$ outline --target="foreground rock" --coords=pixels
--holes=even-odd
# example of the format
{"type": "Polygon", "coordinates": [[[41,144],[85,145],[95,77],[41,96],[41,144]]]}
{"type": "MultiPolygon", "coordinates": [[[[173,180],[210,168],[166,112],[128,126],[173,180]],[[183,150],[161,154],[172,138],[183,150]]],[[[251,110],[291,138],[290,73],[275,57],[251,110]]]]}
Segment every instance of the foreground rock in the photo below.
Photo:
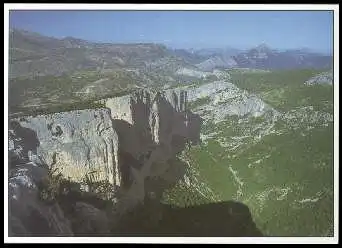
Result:
{"type": "Polygon", "coordinates": [[[84,203],[80,200],[71,198],[72,206],[68,218],[65,218],[58,204],[46,206],[39,198],[39,189],[34,185],[42,181],[49,171],[54,170],[69,181],[80,185],[80,190],[95,194],[94,185],[100,182],[106,182],[111,187],[106,191],[111,194],[105,196],[115,204],[113,216],[120,216],[144,201],[151,192],[159,197],[163,187],[168,187],[182,178],[185,172],[185,168],[181,161],[176,161],[175,156],[181,152],[188,143],[195,143],[199,141],[199,132],[202,119],[197,115],[187,111],[187,94],[183,91],[174,92],[170,91],[153,93],[146,91],[139,91],[131,95],[105,100],[106,108],[82,110],[35,116],[17,118],[10,121],[10,143],[9,148],[11,175],[9,180],[12,188],[8,198],[13,202],[10,207],[10,224],[13,235],[34,235],[41,231],[29,225],[35,221],[32,217],[36,216],[31,209],[40,214],[42,221],[40,228],[46,230],[47,234],[54,235],[71,235],[75,233],[109,233],[109,224],[104,224],[108,218],[105,213],[88,203],[84,203]],[[24,181],[21,175],[22,169],[31,168],[24,181]],[[36,170],[40,173],[38,179],[34,181],[36,170]],[[18,206],[27,206],[24,210],[18,206]],[[76,219],[68,220],[73,215],[76,219]]]}
{"type": "Polygon", "coordinates": [[[30,162],[13,167],[9,171],[8,193],[9,207],[9,236],[73,236],[73,234],[70,221],[65,217],[63,212],[58,203],[47,204],[39,199],[39,190],[38,185],[47,175],[47,169],[41,167],[31,162],[30,162]]]}
{"type": "Polygon", "coordinates": [[[73,225],[75,233],[86,236],[100,234],[105,235],[109,235],[110,233],[109,221],[108,217],[106,213],[89,204],[82,202],[76,202],[74,211],[75,215],[73,217],[74,221],[73,225]]]}

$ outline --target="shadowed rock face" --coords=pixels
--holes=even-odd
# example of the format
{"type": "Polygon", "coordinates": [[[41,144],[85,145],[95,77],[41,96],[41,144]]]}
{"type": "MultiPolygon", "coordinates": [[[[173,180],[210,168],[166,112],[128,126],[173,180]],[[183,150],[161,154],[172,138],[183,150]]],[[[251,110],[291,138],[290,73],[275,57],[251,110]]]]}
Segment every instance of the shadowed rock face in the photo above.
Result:
{"type": "MultiPolygon", "coordinates": [[[[153,93],[142,90],[131,95],[105,100],[103,103],[110,109],[114,128],[118,134],[119,140],[119,152],[121,177],[124,181],[122,189],[125,193],[121,202],[130,202],[123,204],[125,207],[132,206],[139,202],[143,201],[145,194],[145,179],[148,177],[164,177],[166,170],[171,166],[168,160],[173,158],[184,149],[187,143],[197,143],[199,139],[200,128],[202,119],[198,115],[194,114],[187,110],[187,93],[183,91],[174,92],[170,91],[153,93]]],[[[183,175],[172,179],[177,182],[183,175]]]]}
{"type": "Polygon", "coordinates": [[[10,121],[9,126],[10,130],[13,130],[9,134],[10,139],[9,142],[9,146],[11,153],[9,158],[9,162],[16,164],[27,162],[30,158],[29,157],[30,152],[37,154],[37,148],[39,147],[40,143],[36,134],[33,130],[21,126],[19,122],[15,121],[10,121]]]}
{"type": "Polygon", "coordinates": [[[188,134],[189,140],[190,140],[192,144],[196,145],[200,143],[200,138],[198,134],[200,133],[202,122],[203,124],[203,120],[200,116],[189,111],[188,112],[187,114],[188,118],[189,131],[188,134]]]}
{"type": "MultiPolygon", "coordinates": [[[[147,91],[139,91],[132,95],[106,100],[107,108],[75,111],[13,119],[10,124],[10,134],[9,147],[11,171],[10,176],[10,222],[12,233],[16,235],[72,235],[72,226],[64,216],[58,205],[47,206],[38,199],[38,190],[37,185],[47,174],[47,168],[56,169],[66,178],[76,183],[82,183],[85,176],[89,173],[95,171],[94,181],[108,180],[113,186],[117,214],[122,214],[143,201],[149,192],[155,192],[158,198],[164,189],[175,183],[185,175],[185,166],[181,161],[175,162],[175,156],[182,151],[187,143],[198,142],[201,122],[201,117],[186,110],[187,92],[176,93],[169,91],[160,93],[151,93],[147,91]],[[40,223],[38,227],[31,226],[33,216],[40,223]],[[145,184],[151,178],[160,184],[145,184]],[[35,176],[37,169],[41,172],[39,176],[35,176]],[[21,175],[23,169],[26,171],[24,176],[21,175]],[[19,207],[26,206],[24,210],[19,207]],[[22,164],[23,168],[17,167],[22,164]]],[[[74,203],[84,212],[83,216],[89,219],[86,230],[100,230],[98,223],[94,223],[94,218],[93,214],[105,219],[104,215],[95,209],[85,205],[74,203]]]]}

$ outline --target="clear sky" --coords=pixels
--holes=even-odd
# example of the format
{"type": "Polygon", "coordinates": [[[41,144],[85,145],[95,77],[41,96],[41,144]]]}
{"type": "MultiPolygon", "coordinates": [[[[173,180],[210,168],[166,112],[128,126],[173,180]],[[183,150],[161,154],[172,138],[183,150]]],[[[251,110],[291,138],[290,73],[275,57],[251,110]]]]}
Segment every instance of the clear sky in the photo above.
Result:
{"type": "Polygon", "coordinates": [[[333,13],[329,11],[30,11],[10,11],[10,27],[20,28],[59,38],[67,36],[71,36],[92,41],[107,42],[150,42],[163,43],[169,46],[187,48],[212,47],[222,47],[229,46],[246,49],[264,42],[273,48],[286,49],[307,47],[317,51],[332,52],[333,43],[333,13]]]}

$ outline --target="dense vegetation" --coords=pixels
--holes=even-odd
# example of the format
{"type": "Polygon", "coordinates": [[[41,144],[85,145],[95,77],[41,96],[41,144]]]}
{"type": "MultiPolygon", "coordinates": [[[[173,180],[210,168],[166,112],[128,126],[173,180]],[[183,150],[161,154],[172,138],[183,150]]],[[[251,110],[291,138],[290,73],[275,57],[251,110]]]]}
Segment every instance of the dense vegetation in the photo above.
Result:
{"type": "MultiPolygon", "coordinates": [[[[281,113],[296,113],[297,119],[288,119],[282,116],[274,123],[273,132],[259,138],[260,130],[269,123],[268,116],[241,118],[234,116],[214,125],[209,119],[202,128],[202,133],[213,136],[200,145],[186,150],[183,155],[193,169],[192,176],[197,179],[192,181],[191,186],[181,183],[165,193],[164,201],[178,206],[195,205],[208,201],[215,202],[219,200],[234,200],[245,203],[250,209],[254,220],[263,233],[270,236],[333,236],[333,148],[334,134],[333,123],[312,118],[316,112],[333,114],[333,87],[329,85],[318,85],[306,86],[304,82],[321,71],[315,70],[303,70],[263,72],[250,72],[235,70],[231,70],[232,82],[239,87],[257,95],[281,113]],[[201,193],[197,193],[189,194],[194,190],[201,193]],[[314,109],[304,109],[310,106],[314,109]]],[[[209,99],[203,98],[190,105],[192,107],[207,103],[209,99]]]]}

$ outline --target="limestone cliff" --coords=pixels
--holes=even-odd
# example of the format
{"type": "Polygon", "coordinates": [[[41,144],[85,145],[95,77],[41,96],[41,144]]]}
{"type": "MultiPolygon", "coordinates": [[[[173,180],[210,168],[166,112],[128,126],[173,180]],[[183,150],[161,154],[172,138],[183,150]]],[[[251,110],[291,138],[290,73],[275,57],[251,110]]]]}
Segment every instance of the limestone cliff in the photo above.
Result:
{"type": "Polygon", "coordinates": [[[117,168],[118,162],[117,152],[118,148],[118,141],[117,134],[113,128],[109,110],[105,109],[96,109],[92,110],[84,110],[58,113],[33,117],[18,118],[11,121],[11,127],[17,135],[21,137],[24,142],[31,142],[31,144],[24,145],[30,152],[38,156],[51,168],[58,168],[66,177],[70,177],[74,180],[79,182],[83,179],[87,172],[96,171],[97,180],[106,179],[115,185],[119,185],[120,181],[117,168]],[[37,139],[34,144],[31,141],[37,139]]]}
{"type": "MultiPolygon", "coordinates": [[[[14,186],[21,183],[21,176],[18,176],[20,166],[29,167],[34,171],[42,170],[43,175],[48,170],[56,169],[68,180],[84,185],[83,191],[88,189],[84,179],[91,174],[94,181],[108,181],[112,187],[113,195],[112,200],[116,205],[116,211],[120,214],[143,201],[147,193],[161,190],[161,185],[150,188],[152,184],[146,184],[147,181],[165,181],[169,183],[176,183],[184,174],[180,164],[172,162],[188,143],[198,142],[201,118],[187,110],[187,95],[185,91],[150,92],[142,90],[126,96],[102,100],[106,108],[82,110],[18,118],[10,120],[9,130],[10,134],[9,145],[10,161],[10,184],[13,189],[9,195],[11,205],[10,224],[14,221],[20,222],[23,210],[14,206],[22,204],[31,204],[40,214],[42,221],[52,227],[51,232],[56,234],[61,233],[72,233],[69,225],[58,208],[58,203],[51,211],[51,205],[45,211],[36,196],[37,192],[32,192],[32,196],[22,193],[19,186],[14,186]],[[63,221],[51,220],[51,214],[56,217],[63,221]]],[[[16,225],[22,225],[26,233],[34,233],[34,229],[27,226],[29,220],[16,225]]],[[[33,173],[25,175],[31,180],[33,173]]],[[[27,182],[22,190],[28,190],[27,182]]],[[[26,210],[26,216],[30,216],[30,210],[26,210]]],[[[37,183],[43,176],[36,179],[37,183]]],[[[79,202],[78,206],[84,206],[79,202]]]]}

